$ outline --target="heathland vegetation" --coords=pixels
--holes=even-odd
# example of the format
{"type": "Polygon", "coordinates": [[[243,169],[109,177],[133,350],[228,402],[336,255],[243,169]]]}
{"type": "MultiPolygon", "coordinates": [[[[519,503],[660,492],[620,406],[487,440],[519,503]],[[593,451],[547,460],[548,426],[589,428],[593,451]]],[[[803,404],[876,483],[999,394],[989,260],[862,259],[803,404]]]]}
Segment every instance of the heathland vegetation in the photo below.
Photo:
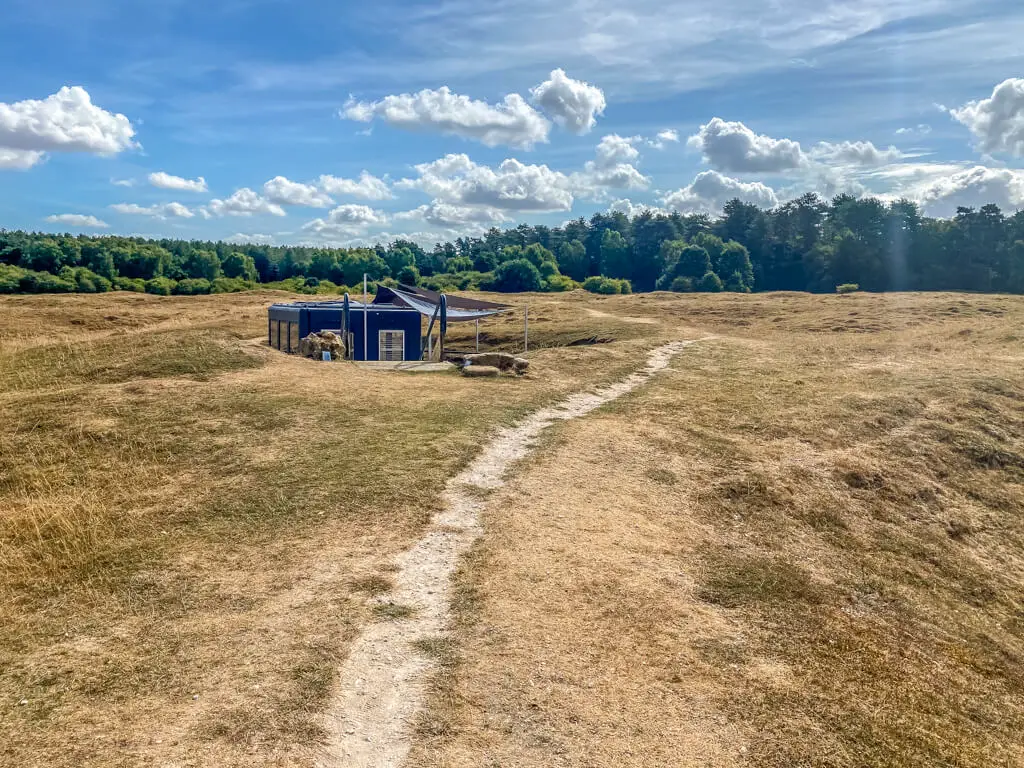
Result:
{"type": "Polygon", "coordinates": [[[841,285],[844,291],[947,290],[1024,293],[1024,210],[1007,217],[996,205],[960,209],[952,219],[925,218],[915,203],[839,195],[829,202],[811,193],[768,211],[734,199],[719,217],[647,210],[631,217],[621,212],[599,213],[554,227],[524,224],[506,231],[493,228],[481,237],[461,237],[426,250],[411,240],[398,239],[371,247],[276,246],[202,241],[59,235],[0,230],[0,293],[99,292],[118,290],[180,295],[237,292],[261,285],[304,293],[336,294],[360,283],[365,273],[373,281],[400,281],[438,290],[546,291],[559,292],[581,287],[594,293],[613,294],[660,289],[679,292],[834,291],[841,285]]]}
{"type": "MultiPolygon", "coordinates": [[[[530,374],[486,381],[448,374],[405,374],[308,360],[266,347],[266,305],[285,294],[266,291],[180,298],[115,291],[107,294],[0,296],[0,654],[0,765],[108,768],[148,765],[311,768],[323,764],[325,715],[354,641],[378,622],[400,622],[421,607],[402,601],[395,560],[427,531],[448,480],[477,456],[487,435],[537,409],[637,371],[653,346],[696,338],[656,379],[601,410],[553,428],[499,489],[481,495],[483,530],[455,579],[454,628],[419,645],[438,662],[408,764],[426,768],[669,765],[685,767],[1020,766],[1024,757],[1024,554],[1024,387],[1020,375],[1024,297],[945,293],[759,294],[505,295],[512,306],[530,305],[530,374]]],[[[512,312],[481,324],[484,348],[522,351],[522,314],[512,312]]],[[[452,345],[472,343],[473,324],[453,324],[452,345]]]]}

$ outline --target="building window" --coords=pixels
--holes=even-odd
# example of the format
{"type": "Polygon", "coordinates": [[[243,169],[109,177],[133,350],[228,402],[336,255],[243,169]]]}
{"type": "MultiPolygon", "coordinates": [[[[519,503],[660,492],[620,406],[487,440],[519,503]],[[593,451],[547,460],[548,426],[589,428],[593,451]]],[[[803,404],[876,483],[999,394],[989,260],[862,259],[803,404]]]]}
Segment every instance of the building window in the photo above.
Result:
{"type": "Polygon", "coordinates": [[[294,353],[299,351],[300,342],[299,333],[299,323],[296,322],[292,323],[291,321],[288,325],[288,351],[294,353]]]}
{"type": "Polygon", "coordinates": [[[401,330],[381,330],[379,333],[379,354],[378,359],[382,361],[404,361],[404,339],[405,333],[401,330]]]}

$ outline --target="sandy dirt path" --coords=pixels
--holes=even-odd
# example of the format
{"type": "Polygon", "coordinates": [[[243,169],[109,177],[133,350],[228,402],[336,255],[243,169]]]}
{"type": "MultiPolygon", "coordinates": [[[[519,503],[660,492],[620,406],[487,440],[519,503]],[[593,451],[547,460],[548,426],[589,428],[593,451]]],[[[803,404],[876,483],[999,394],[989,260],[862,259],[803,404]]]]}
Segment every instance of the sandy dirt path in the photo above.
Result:
{"type": "Polygon", "coordinates": [[[510,464],[526,456],[541,433],[555,423],[581,417],[637,388],[668,365],[672,357],[694,341],[675,341],[652,350],[644,367],[614,384],[572,395],[557,405],[541,409],[514,426],[500,431],[466,469],[448,481],[444,494],[444,511],[435,516],[428,531],[413,547],[396,558],[395,588],[385,600],[415,610],[409,618],[372,624],[355,642],[343,666],[327,718],[328,741],[319,768],[398,768],[409,752],[415,715],[421,710],[432,660],[417,648],[417,642],[434,638],[448,629],[450,582],[460,557],[480,534],[481,491],[502,487],[510,464]]]}
{"type": "Polygon", "coordinates": [[[623,316],[610,313],[590,308],[584,308],[587,313],[592,317],[611,318],[629,323],[642,324],[659,324],[658,320],[654,318],[629,316],[623,316]]]}

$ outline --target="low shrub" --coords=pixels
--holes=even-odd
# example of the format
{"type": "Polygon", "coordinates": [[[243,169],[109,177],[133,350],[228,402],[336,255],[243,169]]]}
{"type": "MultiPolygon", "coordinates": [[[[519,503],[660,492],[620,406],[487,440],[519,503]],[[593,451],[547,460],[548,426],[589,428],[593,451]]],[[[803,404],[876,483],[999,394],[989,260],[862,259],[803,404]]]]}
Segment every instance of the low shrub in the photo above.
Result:
{"type": "Polygon", "coordinates": [[[448,259],[445,266],[447,273],[452,274],[456,273],[474,271],[474,263],[472,259],[464,256],[459,256],[448,259]]]}
{"type": "Polygon", "coordinates": [[[717,274],[709,271],[699,280],[696,287],[698,291],[705,292],[721,292],[724,288],[722,281],[717,274]]]}
{"type": "Polygon", "coordinates": [[[724,286],[725,290],[731,292],[750,293],[751,289],[746,283],[741,273],[736,270],[726,281],[724,286]]]}
{"type": "Polygon", "coordinates": [[[0,264],[0,294],[9,293],[16,293],[20,292],[21,281],[27,271],[19,267],[11,265],[0,264]]]}
{"type": "Polygon", "coordinates": [[[112,289],[112,283],[107,278],[97,274],[85,267],[64,267],[59,274],[60,278],[76,285],[77,292],[86,293],[96,293],[107,292],[112,289]]]}
{"type": "Polygon", "coordinates": [[[565,292],[575,290],[581,286],[575,281],[567,275],[556,274],[545,279],[545,289],[550,292],[565,292]]]}
{"type": "Polygon", "coordinates": [[[145,281],[145,292],[150,294],[167,296],[171,295],[176,285],[176,282],[164,277],[158,277],[145,281]]]}
{"type": "MultiPolygon", "coordinates": [[[[211,286],[211,292],[215,294],[241,292],[254,289],[255,284],[236,278],[219,277],[212,281],[211,286]]],[[[306,278],[307,285],[310,280],[316,280],[316,278],[306,278]]],[[[318,287],[320,281],[316,281],[316,287],[318,287]]]]}
{"type": "Polygon", "coordinates": [[[475,271],[466,271],[455,273],[448,272],[421,278],[419,285],[424,288],[439,292],[444,292],[457,290],[462,291],[473,291],[480,290],[482,285],[493,278],[492,273],[483,273],[475,271]]]}
{"type": "Polygon", "coordinates": [[[73,281],[56,276],[48,272],[39,272],[26,270],[20,281],[19,286],[21,292],[36,293],[67,293],[76,292],[77,284],[73,281]]]}
{"type": "Polygon", "coordinates": [[[583,282],[582,287],[589,292],[606,295],[621,294],[627,294],[632,293],[631,283],[627,280],[621,279],[615,279],[602,276],[593,276],[588,278],[583,282]]]}
{"type": "Polygon", "coordinates": [[[670,290],[674,292],[691,292],[694,290],[692,278],[680,276],[675,278],[671,283],[670,290]]]}
{"type": "Polygon", "coordinates": [[[411,286],[417,285],[420,281],[421,276],[419,271],[414,265],[407,265],[402,267],[397,276],[397,279],[399,283],[411,286]]]}
{"type": "Polygon", "coordinates": [[[176,295],[196,295],[209,294],[211,291],[211,285],[210,281],[202,278],[194,278],[192,279],[186,279],[178,281],[173,291],[176,295]]]}
{"type": "Polygon", "coordinates": [[[859,291],[859,284],[853,283],[844,283],[836,286],[836,292],[839,294],[846,294],[853,293],[859,291]]]}
{"type": "Polygon", "coordinates": [[[113,281],[113,288],[116,290],[145,293],[145,281],[139,278],[115,277],[113,281]]]}

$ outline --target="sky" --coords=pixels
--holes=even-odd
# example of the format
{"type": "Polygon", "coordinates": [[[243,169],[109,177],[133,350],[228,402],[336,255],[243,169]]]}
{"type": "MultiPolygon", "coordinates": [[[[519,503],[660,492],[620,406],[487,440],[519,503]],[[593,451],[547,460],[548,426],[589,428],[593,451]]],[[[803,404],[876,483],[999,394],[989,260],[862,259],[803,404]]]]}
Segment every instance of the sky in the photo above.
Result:
{"type": "Polygon", "coordinates": [[[0,49],[0,228],[265,243],[348,246],[408,237],[425,244],[525,222],[552,226],[600,211],[657,209],[716,214],[733,196],[769,208],[810,192],[914,199],[929,216],[951,217],[958,207],[996,203],[1009,213],[1024,206],[1024,6],[1017,0],[637,0],[627,4],[602,0],[379,0],[362,4],[317,0],[165,0],[153,4],[120,0],[5,0],[0,49]]]}

